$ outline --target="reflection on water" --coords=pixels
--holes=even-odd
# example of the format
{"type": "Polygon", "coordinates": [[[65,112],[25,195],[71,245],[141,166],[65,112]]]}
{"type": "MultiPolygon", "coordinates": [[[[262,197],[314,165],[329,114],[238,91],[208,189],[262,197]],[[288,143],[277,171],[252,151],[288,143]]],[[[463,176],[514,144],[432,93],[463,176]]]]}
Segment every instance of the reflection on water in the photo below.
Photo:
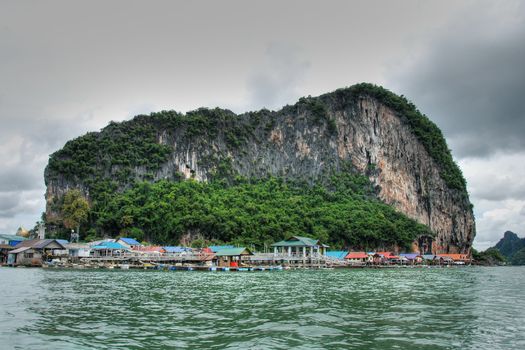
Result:
{"type": "Polygon", "coordinates": [[[168,272],[144,271],[11,269],[0,268],[0,298],[2,305],[0,316],[0,344],[5,348],[92,349],[196,348],[319,349],[351,348],[360,349],[463,349],[468,348],[525,349],[525,302],[521,294],[525,288],[525,267],[485,268],[411,269],[254,272],[168,272]]]}

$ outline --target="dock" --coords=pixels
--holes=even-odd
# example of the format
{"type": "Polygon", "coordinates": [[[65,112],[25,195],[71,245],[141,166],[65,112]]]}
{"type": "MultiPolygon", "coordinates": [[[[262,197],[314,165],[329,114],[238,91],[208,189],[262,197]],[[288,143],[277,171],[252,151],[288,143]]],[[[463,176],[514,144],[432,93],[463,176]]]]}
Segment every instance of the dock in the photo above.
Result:
{"type": "Polygon", "coordinates": [[[215,254],[200,253],[196,254],[192,253],[163,255],[147,254],[124,253],[120,255],[88,257],[79,258],[75,259],[69,258],[65,261],[61,260],[47,266],[82,268],[152,269],[178,271],[268,271],[288,269],[300,269],[304,268],[313,269],[319,269],[339,267],[347,267],[347,263],[321,255],[309,256],[292,255],[268,253],[257,253],[253,255],[243,256],[238,266],[231,266],[217,265],[213,259],[215,254]]]}

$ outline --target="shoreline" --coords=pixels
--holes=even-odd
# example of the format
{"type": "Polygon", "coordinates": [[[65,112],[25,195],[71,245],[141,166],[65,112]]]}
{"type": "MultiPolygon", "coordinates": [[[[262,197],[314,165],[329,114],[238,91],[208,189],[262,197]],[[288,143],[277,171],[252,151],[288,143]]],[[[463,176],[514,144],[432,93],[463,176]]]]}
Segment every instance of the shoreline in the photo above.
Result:
{"type": "Polygon", "coordinates": [[[326,271],[333,270],[369,270],[386,269],[390,270],[403,269],[414,269],[418,270],[435,269],[448,269],[478,267],[507,267],[513,265],[478,265],[474,264],[468,265],[377,265],[322,267],[293,267],[277,265],[273,266],[253,266],[231,267],[205,266],[176,266],[172,265],[132,266],[125,264],[120,265],[94,266],[83,265],[67,266],[52,265],[34,266],[18,266],[0,265],[0,268],[12,268],[10,269],[21,268],[55,270],[115,270],[119,271],[134,270],[159,271],[189,271],[212,272],[260,272],[283,271],[310,270],[326,271]]]}

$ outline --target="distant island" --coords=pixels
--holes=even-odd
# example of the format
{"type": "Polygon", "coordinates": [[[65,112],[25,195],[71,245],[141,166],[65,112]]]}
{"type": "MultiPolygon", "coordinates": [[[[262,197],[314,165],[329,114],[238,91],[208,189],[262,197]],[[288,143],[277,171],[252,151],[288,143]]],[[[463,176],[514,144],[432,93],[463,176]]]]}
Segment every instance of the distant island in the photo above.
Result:
{"type": "Polygon", "coordinates": [[[47,207],[43,220],[51,237],[69,239],[72,229],[85,241],[122,236],[161,244],[190,246],[197,242],[255,247],[262,250],[277,241],[294,236],[307,236],[326,242],[331,248],[364,251],[412,251],[424,254],[452,253],[469,254],[475,234],[475,222],[463,175],[455,162],[439,128],[404,97],[377,86],[363,83],[316,97],[306,97],[278,111],[261,110],[238,115],[228,110],[202,108],[184,114],[169,110],[140,116],[121,123],[112,122],[99,132],[92,132],[66,143],[64,147],[51,155],[45,173],[47,207]]]}
{"type": "Polygon", "coordinates": [[[473,251],[473,257],[479,264],[490,265],[502,265],[506,264],[515,265],[525,265],[525,238],[519,238],[517,234],[511,231],[506,231],[504,235],[496,245],[482,252],[473,251]]]}

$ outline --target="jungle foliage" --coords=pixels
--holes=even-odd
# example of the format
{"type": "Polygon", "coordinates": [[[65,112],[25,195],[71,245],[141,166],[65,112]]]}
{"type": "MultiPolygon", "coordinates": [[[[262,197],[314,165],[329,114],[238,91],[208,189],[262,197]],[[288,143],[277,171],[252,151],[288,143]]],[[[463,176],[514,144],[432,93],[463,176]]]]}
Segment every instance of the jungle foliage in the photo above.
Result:
{"type": "MultiPolygon", "coordinates": [[[[179,142],[206,143],[210,139],[215,139],[220,135],[230,151],[239,149],[252,136],[255,125],[241,122],[240,116],[230,111],[217,108],[213,109],[202,108],[183,114],[173,111],[164,111],[135,117],[131,120],[118,123],[112,122],[100,132],[92,132],[67,142],[62,149],[51,155],[46,171],[46,182],[60,177],[72,182],[82,182],[97,195],[99,186],[116,188],[129,185],[136,181],[154,181],[154,173],[167,162],[173,149],[165,142],[161,142],[162,139],[175,139],[179,142]]],[[[253,113],[254,118],[265,112],[253,113]]],[[[221,159],[216,158],[218,167],[221,159]]]]}
{"type": "Polygon", "coordinates": [[[522,248],[513,255],[510,261],[512,265],[525,265],[525,248],[522,248]]]}
{"type": "Polygon", "coordinates": [[[75,229],[78,234],[80,225],[86,222],[88,218],[90,208],[88,202],[81,192],[77,189],[73,189],[68,191],[64,197],[64,202],[62,207],[62,211],[63,223],[66,228],[71,229],[75,229]]]}
{"type": "Polygon", "coordinates": [[[507,258],[503,255],[495,248],[490,248],[484,251],[479,252],[472,248],[472,256],[475,262],[481,265],[503,265],[507,263],[507,258]]]}
{"type": "Polygon", "coordinates": [[[374,198],[373,190],[367,178],[359,175],[343,174],[333,177],[323,185],[308,186],[300,183],[289,183],[280,178],[272,178],[253,180],[238,178],[235,184],[228,186],[222,181],[207,183],[188,180],[178,182],[162,181],[155,183],[142,182],[125,192],[112,197],[108,203],[94,208],[94,225],[101,231],[110,232],[115,236],[123,232],[131,234],[135,232],[144,233],[144,238],[156,243],[177,244],[182,236],[189,233],[210,240],[261,247],[293,235],[304,235],[319,238],[334,247],[360,247],[364,249],[397,245],[409,249],[411,243],[418,235],[432,235],[427,226],[419,224],[396,211],[391,207],[374,198]]]}

